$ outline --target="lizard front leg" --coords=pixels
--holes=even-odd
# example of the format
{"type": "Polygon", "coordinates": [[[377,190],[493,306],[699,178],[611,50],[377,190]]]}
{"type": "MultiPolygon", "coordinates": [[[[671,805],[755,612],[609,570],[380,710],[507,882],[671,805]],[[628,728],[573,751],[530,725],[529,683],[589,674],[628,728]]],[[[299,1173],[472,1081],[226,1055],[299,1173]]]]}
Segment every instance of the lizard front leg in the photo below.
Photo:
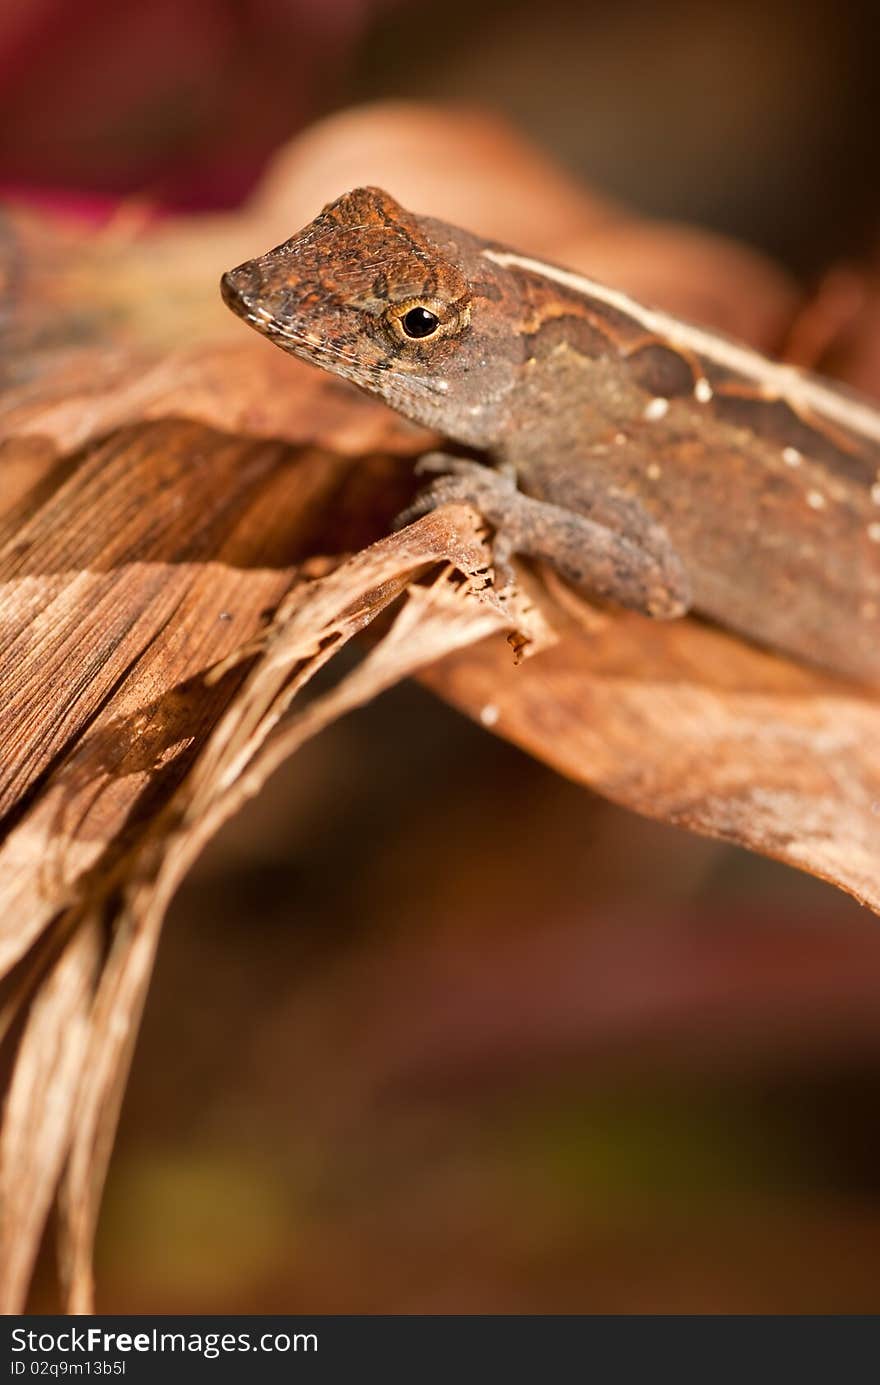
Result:
{"type": "Polygon", "coordinates": [[[634,499],[618,494],[605,512],[613,516],[614,527],[570,509],[526,495],[518,489],[513,467],[494,468],[469,460],[434,452],[421,459],[417,471],[440,475],[397,520],[398,527],[444,504],[462,502],[473,504],[494,531],[493,553],[498,584],[503,587],[513,581],[509,559],[516,554],[548,562],[568,581],[590,595],[602,597],[656,618],[671,619],[684,615],[690,604],[690,588],[681,563],[664,528],[650,517],[634,499]]]}

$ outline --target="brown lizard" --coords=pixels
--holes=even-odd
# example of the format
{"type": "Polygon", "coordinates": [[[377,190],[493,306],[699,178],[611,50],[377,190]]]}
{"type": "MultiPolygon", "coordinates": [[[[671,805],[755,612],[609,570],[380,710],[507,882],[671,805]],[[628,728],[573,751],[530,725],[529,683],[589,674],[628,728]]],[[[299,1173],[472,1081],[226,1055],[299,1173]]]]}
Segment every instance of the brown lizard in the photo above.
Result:
{"type": "Polygon", "coordinates": [[[631,300],[624,293],[433,219],[409,214],[382,190],[363,187],[339,198],[293,239],[223,275],[222,296],[236,313],[279,346],[380,396],[402,414],[443,434],[465,455],[431,454],[421,468],[439,474],[406,517],[451,500],[470,500],[493,528],[496,578],[504,584],[513,553],[544,559],[584,591],[663,619],[694,609],[751,639],[861,680],[880,682],[880,409],[836,384],[764,357],[749,347],[631,300]]]}

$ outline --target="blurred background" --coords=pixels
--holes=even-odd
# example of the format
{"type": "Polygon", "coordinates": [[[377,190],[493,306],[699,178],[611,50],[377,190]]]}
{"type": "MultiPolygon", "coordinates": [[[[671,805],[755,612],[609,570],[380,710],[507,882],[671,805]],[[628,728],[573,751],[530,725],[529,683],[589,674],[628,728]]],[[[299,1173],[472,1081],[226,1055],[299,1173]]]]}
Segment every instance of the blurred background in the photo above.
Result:
{"type": "MultiPolygon", "coordinates": [[[[123,1117],[99,1242],[99,1308],[103,1311],[593,1312],[878,1312],[880,1299],[880,924],[837,892],[783,867],[630,815],[572,785],[410,685],[398,688],[305,748],[204,854],[168,919],[123,1117]]],[[[525,3],[495,0],[153,0],[0,0],[0,189],[99,220],[133,197],[167,212],[232,209],[255,188],[275,149],[318,118],[358,102],[394,97],[473,104],[506,116],[596,191],[651,215],[695,223],[763,250],[807,286],[832,264],[872,259],[880,230],[874,6],[815,0],[525,3]]],[[[33,1306],[53,1304],[48,1266],[33,1306]]]]}

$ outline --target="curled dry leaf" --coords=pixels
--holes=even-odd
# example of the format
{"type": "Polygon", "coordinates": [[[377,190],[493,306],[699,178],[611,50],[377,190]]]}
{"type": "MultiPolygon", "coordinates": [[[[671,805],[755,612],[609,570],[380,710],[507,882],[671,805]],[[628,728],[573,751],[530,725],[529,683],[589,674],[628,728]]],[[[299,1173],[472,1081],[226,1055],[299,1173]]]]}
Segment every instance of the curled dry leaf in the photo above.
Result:
{"type": "MultiPolygon", "coordinates": [[[[361,548],[410,493],[406,471],[389,456],[348,457],[341,451],[226,435],[197,424],[174,420],[120,430],[73,462],[48,469],[26,439],[19,461],[33,460],[38,479],[7,515],[0,592],[0,691],[5,707],[0,860],[0,968],[14,977],[5,1021],[36,995],[19,1042],[0,1153],[4,1241],[16,1248],[0,1268],[0,1302],[11,1311],[21,1304],[52,1195],[62,1173],[62,1257],[72,1310],[87,1311],[91,1304],[91,1242],[118,1106],[164,910],[174,886],[203,843],[283,757],[337,716],[438,656],[497,630],[522,631],[536,649],[551,637],[530,605],[498,599],[486,577],[490,556],[471,512],[451,509],[365,549],[315,581],[296,561],[316,553],[361,548]],[[354,673],[270,736],[298,693],[341,646],[395,601],[403,603],[388,632],[354,673]],[[102,969],[82,942],[106,931],[111,945],[102,969]],[[50,1092],[52,1120],[42,1118],[50,1092]]],[[[356,449],[350,405],[330,424],[316,376],[313,410],[305,387],[298,404],[325,442],[356,449]]],[[[375,410],[362,410],[362,449],[375,443],[375,410]]]]}
{"type": "Polygon", "coordinates": [[[0,971],[9,980],[0,1029],[16,1046],[0,1144],[3,1252],[0,1256],[0,1305],[20,1309],[51,1201],[60,1192],[62,1262],[70,1309],[92,1307],[91,1246],[118,1108],[164,911],[176,885],[206,840],[302,741],[398,679],[414,673],[465,711],[562,771],[637,810],[760,850],[829,879],[880,911],[880,701],[876,695],[796,667],[691,620],[665,626],[586,606],[524,574],[521,592],[501,601],[487,579],[490,552],[471,510],[449,507],[390,537],[381,537],[412,493],[410,459],[431,444],[378,406],[286,359],[255,338],[235,337],[214,298],[214,272],[265,241],[247,218],[161,229],[131,243],[108,232],[102,243],[11,216],[0,240],[6,288],[0,405],[0,737],[0,971]],[[381,632],[355,670],[301,708],[299,694],[342,646],[382,615],[381,632]],[[535,656],[516,664],[509,637],[535,656]]]}

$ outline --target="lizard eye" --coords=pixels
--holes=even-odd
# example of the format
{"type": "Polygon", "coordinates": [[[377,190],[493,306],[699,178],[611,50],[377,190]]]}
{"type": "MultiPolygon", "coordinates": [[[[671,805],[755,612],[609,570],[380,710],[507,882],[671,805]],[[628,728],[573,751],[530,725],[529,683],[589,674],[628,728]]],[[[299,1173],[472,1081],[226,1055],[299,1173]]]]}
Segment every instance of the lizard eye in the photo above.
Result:
{"type": "Polygon", "coordinates": [[[440,320],[437,315],[421,305],[417,305],[409,309],[400,319],[401,326],[406,336],[415,339],[424,339],[436,332],[440,324],[440,320]]]}
{"type": "Polygon", "coordinates": [[[468,325],[470,320],[469,303],[463,299],[450,303],[440,298],[428,297],[399,301],[388,306],[383,315],[383,323],[387,331],[399,342],[406,344],[430,345],[436,340],[458,334],[468,325]]]}

